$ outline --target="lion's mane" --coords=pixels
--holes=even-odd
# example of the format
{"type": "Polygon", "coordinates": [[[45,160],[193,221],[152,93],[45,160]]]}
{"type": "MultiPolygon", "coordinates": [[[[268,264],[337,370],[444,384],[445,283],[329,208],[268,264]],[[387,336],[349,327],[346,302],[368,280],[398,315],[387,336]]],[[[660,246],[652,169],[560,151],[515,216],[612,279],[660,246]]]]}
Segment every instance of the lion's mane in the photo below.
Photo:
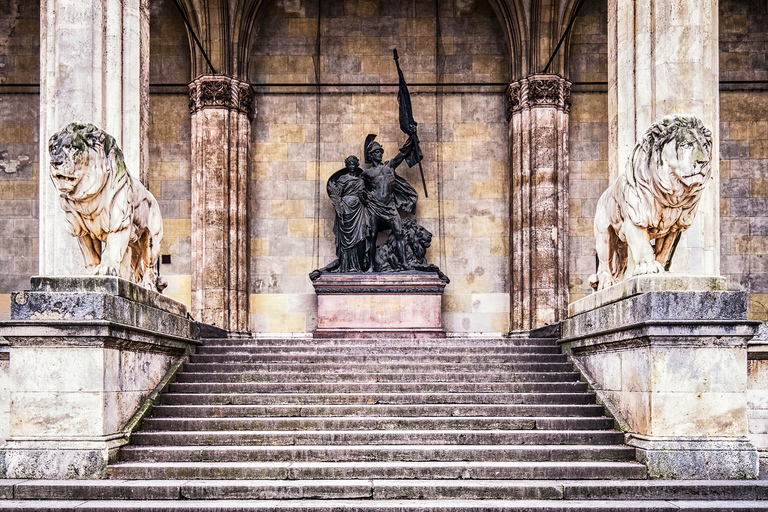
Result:
{"type": "Polygon", "coordinates": [[[706,174],[703,181],[690,187],[685,186],[674,173],[663,173],[658,171],[664,168],[662,154],[664,147],[674,140],[677,149],[692,136],[703,138],[711,146],[711,133],[698,118],[691,116],[667,116],[659,122],[652,124],[634,148],[626,170],[616,181],[617,192],[624,197],[628,216],[636,225],[656,231],[663,234],[673,227],[686,229],[692,224],[701,195],[711,175],[711,165],[708,165],[706,174]]]}

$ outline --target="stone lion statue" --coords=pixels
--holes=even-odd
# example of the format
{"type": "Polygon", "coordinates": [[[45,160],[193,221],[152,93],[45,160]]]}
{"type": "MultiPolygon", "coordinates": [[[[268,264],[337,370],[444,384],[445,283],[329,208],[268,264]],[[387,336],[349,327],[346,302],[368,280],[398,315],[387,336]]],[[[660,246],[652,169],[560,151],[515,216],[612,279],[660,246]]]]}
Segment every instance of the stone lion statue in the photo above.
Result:
{"type": "Polygon", "coordinates": [[[167,281],[157,276],[157,263],[163,231],[163,225],[158,203],[149,191],[127,171],[122,154],[114,138],[91,124],[71,123],[49,139],[49,151],[51,159],[50,176],[59,193],[61,206],[65,213],[68,232],[77,238],[87,271],[93,275],[118,276],[161,292],[167,285],[167,281]]]}
{"type": "MultiPolygon", "coordinates": [[[[416,270],[431,272],[437,272],[438,276],[447,283],[451,281],[439,269],[436,265],[426,263],[426,251],[431,245],[432,235],[427,229],[416,223],[415,218],[409,217],[402,220],[402,232],[404,236],[406,259],[409,266],[416,270]]],[[[377,247],[374,268],[375,272],[392,272],[401,268],[396,239],[394,233],[390,233],[386,241],[377,247]]]]}
{"type": "Polygon", "coordinates": [[[634,263],[633,275],[662,272],[668,269],[678,235],[692,224],[702,194],[711,176],[711,133],[695,116],[671,115],[652,125],[634,148],[626,168],[600,197],[595,214],[594,231],[599,262],[597,273],[590,276],[589,283],[597,291],[622,281],[627,268],[628,249],[631,253],[634,263]]]}

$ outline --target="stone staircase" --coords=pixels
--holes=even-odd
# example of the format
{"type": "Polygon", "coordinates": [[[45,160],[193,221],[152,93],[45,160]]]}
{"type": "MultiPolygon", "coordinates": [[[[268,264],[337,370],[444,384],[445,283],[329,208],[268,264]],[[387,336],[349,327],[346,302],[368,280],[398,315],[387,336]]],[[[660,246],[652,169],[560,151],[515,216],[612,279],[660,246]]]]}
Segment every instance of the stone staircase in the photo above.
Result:
{"type": "Polygon", "coordinates": [[[0,481],[0,508],[24,508],[38,510],[304,510],[417,510],[421,511],[524,510],[768,510],[768,486],[761,482],[666,482],[645,480],[645,467],[634,461],[635,451],[622,443],[623,439],[552,338],[489,338],[403,339],[211,339],[198,349],[127,446],[121,449],[118,462],[109,467],[110,480],[93,482],[61,481],[0,481]]]}

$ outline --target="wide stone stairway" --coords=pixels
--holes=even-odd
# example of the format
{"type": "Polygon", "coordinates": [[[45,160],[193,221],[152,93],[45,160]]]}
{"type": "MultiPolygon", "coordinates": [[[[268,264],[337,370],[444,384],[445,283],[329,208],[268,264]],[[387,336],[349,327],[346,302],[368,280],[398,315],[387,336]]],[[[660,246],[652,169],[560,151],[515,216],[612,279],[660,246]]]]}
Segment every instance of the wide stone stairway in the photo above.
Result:
{"type": "Polygon", "coordinates": [[[0,484],[0,507],[36,510],[310,510],[416,510],[420,511],[543,510],[768,510],[768,486],[762,481],[730,482],[648,481],[644,466],[634,461],[634,449],[623,444],[623,437],[552,338],[493,338],[425,339],[209,339],[199,348],[119,455],[119,461],[109,467],[109,481],[5,481],[0,484]]]}

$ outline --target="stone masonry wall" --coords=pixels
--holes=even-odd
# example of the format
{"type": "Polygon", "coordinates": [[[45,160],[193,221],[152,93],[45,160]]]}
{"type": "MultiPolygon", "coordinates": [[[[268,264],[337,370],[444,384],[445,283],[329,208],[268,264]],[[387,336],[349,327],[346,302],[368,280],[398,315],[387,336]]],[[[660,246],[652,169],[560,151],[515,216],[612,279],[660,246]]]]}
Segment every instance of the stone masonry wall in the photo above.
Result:
{"type": "Polygon", "coordinates": [[[409,170],[404,163],[398,170],[420,193],[416,219],[435,235],[426,259],[439,265],[452,280],[444,295],[444,328],[449,331],[503,332],[509,330],[508,217],[509,191],[507,129],[503,91],[508,80],[506,46],[495,16],[485,0],[477,0],[456,5],[441,2],[440,22],[436,22],[433,2],[340,1],[323,3],[320,49],[320,81],[325,84],[340,84],[322,88],[319,98],[307,83],[315,83],[314,55],[317,47],[317,2],[275,2],[262,23],[252,51],[251,81],[263,85],[257,87],[257,113],[252,132],[251,200],[251,327],[256,331],[280,332],[311,331],[316,325],[316,297],[307,273],[336,259],[333,238],[333,210],[325,189],[327,178],[342,166],[345,157],[353,153],[363,160],[362,146],[367,133],[376,133],[390,159],[407,138],[399,131],[396,94],[397,75],[391,48],[398,48],[401,65],[410,85],[422,145],[429,200],[424,197],[417,166],[409,170]],[[437,52],[440,82],[498,84],[455,88],[419,87],[415,84],[435,84],[437,52]],[[442,36],[436,46],[436,33],[442,36]]]}
{"type": "Polygon", "coordinates": [[[607,4],[604,0],[584,3],[574,24],[569,49],[569,79],[573,82],[572,105],[569,123],[569,142],[570,226],[569,233],[570,301],[575,301],[592,292],[588,282],[588,276],[595,272],[595,241],[593,233],[593,222],[597,200],[608,185],[609,172],[608,161],[608,142],[609,138],[607,80],[607,4]]]}
{"type": "Polygon", "coordinates": [[[720,5],[720,45],[721,109],[720,113],[721,159],[721,273],[728,277],[731,288],[750,291],[750,319],[768,321],[768,3],[745,0],[721,0],[720,5]]]}
{"type": "Polygon", "coordinates": [[[0,270],[0,320],[10,318],[10,292],[29,287],[29,276],[37,273],[38,235],[38,185],[39,95],[37,86],[39,82],[39,0],[0,0],[0,270]]]}
{"type": "Polygon", "coordinates": [[[161,265],[161,273],[170,283],[164,294],[180,301],[191,307],[191,272],[190,268],[191,218],[190,206],[191,198],[190,160],[191,156],[191,119],[188,106],[189,98],[187,84],[192,80],[189,41],[185,25],[172,0],[151,0],[150,5],[150,119],[149,141],[150,145],[149,188],[158,201],[163,215],[164,237],[161,246],[161,254],[171,256],[171,263],[161,265]]]}

